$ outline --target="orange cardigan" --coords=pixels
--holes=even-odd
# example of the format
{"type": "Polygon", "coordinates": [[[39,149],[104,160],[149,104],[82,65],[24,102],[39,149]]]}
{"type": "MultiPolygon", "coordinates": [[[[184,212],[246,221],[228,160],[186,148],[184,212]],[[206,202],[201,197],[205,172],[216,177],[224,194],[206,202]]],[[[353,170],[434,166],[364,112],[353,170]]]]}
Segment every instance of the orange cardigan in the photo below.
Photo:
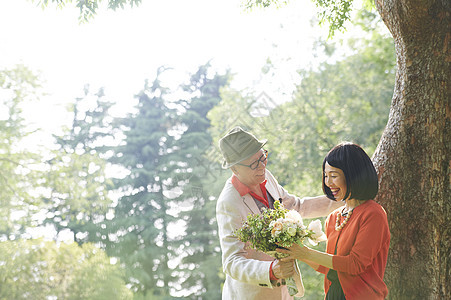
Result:
{"type": "MultiPolygon", "coordinates": [[[[336,231],[335,226],[337,214],[341,212],[342,208],[337,209],[329,215],[326,221],[326,229],[327,241],[326,252],[333,255],[338,239],[337,254],[332,257],[333,268],[337,271],[339,280],[347,300],[378,300],[383,299],[388,295],[388,290],[383,280],[384,273],[387,261],[390,239],[390,235],[386,213],[382,206],[372,200],[368,200],[355,208],[347,224],[343,227],[341,231],[336,231]]],[[[324,287],[326,295],[331,284],[325,275],[324,287]]],[[[326,274],[329,269],[321,265],[316,271],[326,274]]]]}

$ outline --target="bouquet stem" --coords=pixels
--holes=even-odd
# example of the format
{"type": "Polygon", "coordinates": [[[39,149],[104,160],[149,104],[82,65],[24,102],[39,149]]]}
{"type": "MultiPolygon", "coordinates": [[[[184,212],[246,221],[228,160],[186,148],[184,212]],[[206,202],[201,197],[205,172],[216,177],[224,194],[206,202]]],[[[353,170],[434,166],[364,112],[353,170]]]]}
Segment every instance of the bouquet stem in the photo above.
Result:
{"type": "Polygon", "coordinates": [[[295,299],[301,299],[297,297],[303,297],[304,295],[304,288],[300,271],[297,260],[294,260],[295,274],[291,277],[286,279],[286,282],[287,286],[290,296],[294,296],[295,299]]]}
{"type": "Polygon", "coordinates": [[[296,285],[296,283],[293,277],[290,277],[286,279],[286,283],[290,296],[293,296],[297,294],[298,293],[298,289],[296,285]]]}

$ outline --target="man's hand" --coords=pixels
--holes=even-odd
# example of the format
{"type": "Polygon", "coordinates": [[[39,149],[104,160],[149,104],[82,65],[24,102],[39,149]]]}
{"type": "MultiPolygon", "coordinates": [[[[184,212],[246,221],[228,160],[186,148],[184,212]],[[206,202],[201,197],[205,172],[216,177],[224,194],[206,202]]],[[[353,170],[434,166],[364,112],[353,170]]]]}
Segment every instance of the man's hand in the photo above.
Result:
{"type": "Polygon", "coordinates": [[[275,260],[272,269],[275,277],[279,279],[283,279],[291,277],[295,273],[294,264],[294,260],[290,260],[286,261],[275,260]]]}

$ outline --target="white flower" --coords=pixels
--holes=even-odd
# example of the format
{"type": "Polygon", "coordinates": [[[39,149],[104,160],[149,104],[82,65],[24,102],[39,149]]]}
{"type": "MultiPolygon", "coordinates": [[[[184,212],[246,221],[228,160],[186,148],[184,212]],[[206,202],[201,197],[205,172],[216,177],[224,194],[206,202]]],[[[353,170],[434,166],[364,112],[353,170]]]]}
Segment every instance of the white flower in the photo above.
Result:
{"type": "Polygon", "coordinates": [[[320,235],[321,235],[322,231],[322,225],[320,220],[318,219],[316,219],[309,224],[308,229],[314,232],[315,236],[320,235]]]}
{"type": "Polygon", "coordinates": [[[309,239],[309,243],[313,245],[313,246],[317,245],[318,242],[325,241],[328,239],[322,230],[322,225],[320,220],[316,219],[309,224],[308,229],[314,232],[312,238],[309,239]]]}
{"type": "Polygon", "coordinates": [[[298,212],[294,210],[291,210],[286,213],[285,218],[291,220],[296,223],[301,224],[302,224],[302,218],[300,214],[298,212]]]}
{"type": "Polygon", "coordinates": [[[290,236],[295,236],[296,234],[296,228],[292,227],[288,227],[287,232],[290,236]]]}

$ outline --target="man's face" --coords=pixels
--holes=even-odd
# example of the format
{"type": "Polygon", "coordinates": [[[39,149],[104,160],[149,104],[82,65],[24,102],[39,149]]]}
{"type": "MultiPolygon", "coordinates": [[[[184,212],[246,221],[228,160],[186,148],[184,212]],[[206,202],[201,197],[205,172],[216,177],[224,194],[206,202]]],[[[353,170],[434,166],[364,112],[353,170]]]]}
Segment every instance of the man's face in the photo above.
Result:
{"type": "Polygon", "coordinates": [[[255,186],[261,184],[265,179],[265,171],[267,162],[266,157],[265,150],[261,149],[251,157],[234,166],[234,172],[235,174],[241,182],[249,187],[255,186]],[[256,163],[259,159],[260,160],[257,168],[253,170],[248,166],[256,163]]]}

